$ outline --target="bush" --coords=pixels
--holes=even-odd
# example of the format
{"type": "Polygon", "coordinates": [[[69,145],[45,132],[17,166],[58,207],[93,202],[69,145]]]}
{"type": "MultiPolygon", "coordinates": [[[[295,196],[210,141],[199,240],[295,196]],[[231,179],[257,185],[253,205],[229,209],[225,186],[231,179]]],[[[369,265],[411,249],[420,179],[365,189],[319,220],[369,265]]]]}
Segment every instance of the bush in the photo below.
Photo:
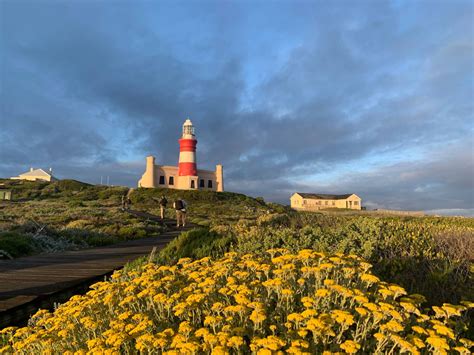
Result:
{"type": "Polygon", "coordinates": [[[184,257],[199,258],[206,256],[211,256],[220,255],[229,250],[232,241],[232,237],[223,237],[205,228],[198,228],[180,234],[177,238],[173,240],[163,249],[160,252],[156,259],[157,262],[164,263],[174,263],[179,259],[184,257]]]}
{"type": "Polygon", "coordinates": [[[17,257],[29,255],[36,251],[35,244],[33,237],[13,232],[4,232],[0,234],[0,249],[6,252],[13,257],[17,257]]]}
{"type": "Polygon", "coordinates": [[[445,302],[457,303],[470,297],[474,292],[472,265],[474,250],[473,223],[462,219],[415,218],[350,216],[331,216],[318,214],[291,213],[287,214],[263,214],[255,220],[242,220],[229,226],[213,226],[213,230],[221,230],[221,236],[231,236],[235,241],[232,250],[242,253],[257,253],[270,248],[286,248],[294,252],[306,248],[324,252],[354,254],[362,257],[374,264],[374,271],[380,276],[392,282],[399,283],[411,292],[424,294],[431,304],[441,304],[445,302]]]}
{"type": "Polygon", "coordinates": [[[146,229],[145,231],[142,227],[128,226],[124,226],[124,227],[119,228],[118,235],[125,239],[133,239],[142,238],[146,236],[147,234],[146,229]]]}

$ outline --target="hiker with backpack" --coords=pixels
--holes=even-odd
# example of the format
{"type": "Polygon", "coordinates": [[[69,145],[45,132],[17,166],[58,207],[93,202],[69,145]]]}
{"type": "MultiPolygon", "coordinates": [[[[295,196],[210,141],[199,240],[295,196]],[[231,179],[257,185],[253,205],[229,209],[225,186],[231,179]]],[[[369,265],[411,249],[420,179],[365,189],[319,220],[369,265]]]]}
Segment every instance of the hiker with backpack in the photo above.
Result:
{"type": "Polygon", "coordinates": [[[165,196],[163,194],[159,202],[160,208],[161,219],[164,219],[165,214],[165,210],[168,202],[165,196]]]}
{"type": "Polygon", "coordinates": [[[176,211],[177,225],[177,227],[179,227],[181,223],[182,227],[185,227],[186,219],[186,205],[185,201],[179,198],[174,202],[173,206],[176,211]]]}

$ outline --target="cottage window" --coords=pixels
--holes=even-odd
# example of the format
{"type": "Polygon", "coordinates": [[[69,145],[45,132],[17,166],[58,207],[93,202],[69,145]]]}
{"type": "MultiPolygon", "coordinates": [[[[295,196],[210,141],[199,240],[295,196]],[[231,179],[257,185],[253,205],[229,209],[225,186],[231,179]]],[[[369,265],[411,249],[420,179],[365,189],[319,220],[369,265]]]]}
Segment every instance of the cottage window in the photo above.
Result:
{"type": "Polygon", "coordinates": [[[328,201],[325,201],[325,205],[328,205],[328,201]]]}
{"type": "Polygon", "coordinates": [[[159,184],[161,185],[165,185],[165,176],[160,176],[159,179],[159,184]]]}
{"type": "Polygon", "coordinates": [[[354,205],[357,206],[359,205],[359,202],[358,201],[354,201],[354,205]]]}
{"type": "Polygon", "coordinates": [[[205,180],[204,179],[200,179],[200,188],[204,188],[205,186],[205,180]]]}
{"type": "Polygon", "coordinates": [[[169,185],[174,185],[174,178],[175,177],[171,176],[169,178],[169,185]]]}
{"type": "Polygon", "coordinates": [[[213,187],[213,183],[212,180],[208,180],[208,188],[212,188],[213,187]]]}
{"type": "Polygon", "coordinates": [[[335,206],[335,201],[332,201],[332,206],[335,206]]]}

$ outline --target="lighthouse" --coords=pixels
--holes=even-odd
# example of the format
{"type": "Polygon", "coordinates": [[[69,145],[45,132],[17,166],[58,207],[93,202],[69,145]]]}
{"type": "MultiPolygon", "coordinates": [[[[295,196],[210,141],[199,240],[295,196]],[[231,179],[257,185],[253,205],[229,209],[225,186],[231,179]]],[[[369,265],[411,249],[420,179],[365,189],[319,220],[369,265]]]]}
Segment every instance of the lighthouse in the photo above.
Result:
{"type": "Polygon", "coordinates": [[[195,130],[193,124],[189,118],[184,122],[182,132],[182,136],[179,140],[180,151],[179,155],[178,174],[180,176],[197,176],[196,149],[197,141],[195,137],[195,130]]]}
{"type": "Polygon", "coordinates": [[[196,151],[197,141],[193,124],[188,117],[182,127],[182,133],[179,139],[179,157],[178,166],[158,165],[155,162],[155,157],[151,155],[146,158],[146,168],[144,173],[138,183],[138,187],[145,188],[165,188],[185,190],[204,190],[221,192],[224,191],[224,183],[223,166],[219,163],[214,171],[210,170],[197,169],[196,151]]]}

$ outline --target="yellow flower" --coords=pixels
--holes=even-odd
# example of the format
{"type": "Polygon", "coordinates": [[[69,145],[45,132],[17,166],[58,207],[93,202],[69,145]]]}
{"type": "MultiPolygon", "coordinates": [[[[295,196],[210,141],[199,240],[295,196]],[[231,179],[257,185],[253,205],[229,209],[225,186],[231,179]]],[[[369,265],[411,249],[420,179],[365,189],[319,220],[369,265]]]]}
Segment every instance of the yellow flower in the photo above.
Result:
{"type": "Polygon", "coordinates": [[[386,339],[386,336],[383,334],[378,332],[374,334],[374,337],[378,340],[376,341],[380,342],[386,339]]]}
{"type": "Polygon", "coordinates": [[[324,285],[327,286],[334,285],[335,283],[335,281],[331,279],[325,279],[323,282],[324,285]]]}
{"type": "Polygon", "coordinates": [[[355,309],[357,313],[358,313],[362,316],[366,316],[368,313],[368,311],[364,308],[360,307],[356,307],[355,309]]]}
{"type": "Polygon", "coordinates": [[[211,354],[216,355],[226,355],[230,353],[223,347],[221,346],[215,346],[217,347],[213,348],[211,354]]]}
{"type": "Polygon", "coordinates": [[[435,317],[438,318],[442,318],[446,317],[446,315],[445,311],[441,308],[437,306],[433,306],[432,308],[435,312],[435,317]]]}
{"type": "Polygon", "coordinates": [[[451,339],[455,339],[455,336],[453,330],[443,325],[434,325],[433,327],[436,331],[438,334],[447,336],[447,337],[451,339]]]}
{"type": "Polygon", "coordinates": [[[461,301],[460,303],[465,306],[465,307],[471,309],[469,308],[474,308],[474,302],[466,301],[461,301]]]}
{"type": "Polygon", "coordinates": [[[420,312],[416,306],[412,303],[408,302],[400,302],[400,304],[407,312],[412,313],[419,315],[420,313],[420,312]]]}
{"type": "Polygon", "coordinates": [[[197,260],[183,259],[175,266],[157,266],[150,264],[131,271],[123,271],[110,282],[97,283],[86,295],[74,297],[51,313],[44,311],[38,312],[29,326],[20,329],[8,328],[0,331],[1,351],[9,353],[47,353],[82,354],[86,353],[117,354],[122,351],[149,353],[177,354],[246,352],[276,354],[299,354],[336,351],[350,353],[409,352],[416,355],[422,351],[428,353],[467,352],[473,341],[458,338],[456,319],[470,304],[460,306],[447,304],[434,308],[435,316],[422,313],[418,305],[423,296],[415,295],[397,298],[405,293],[404,288],[381,281],[366,271],[371,267],[357,257],[339,254],[329,257],[324,254],[309,250],[294,255],[283,249],[272,251],[273,263],[267,254],[232,254],[214,261],[208,258],[197,260]]]}
{"type": "Polygon", "coordinates": [[[406,293],[405,289],[397,285],[391,285],[387,288],[389,288],[389,290],[393,292],[395,298],[401,295],[406,295],[406,293]]]}
{"type": "Polygon", "coordinates": [[[454,315],[457,316],[461,316],[461,312],[465,310],[465,307],[461,306],[457,306],[445,303],[444,305],[443,303],[442,309],[444,310],[448,317],[450,317],[454,315]]]}
{"type": "Polygon", "coordinates": [[[473,341],[469,339],[463,338],[460,339],[460,343],[462,343],[465,347],[469,348],[474,347],[474,341],[473,341]]]}
{"type": "Polygon", "coordinates": [[[292,313],[287,316],[287,320],[293,322],[299,322],[303,321],[305,317],[301,314],[297,313],[292,313]]]}
{"type": "Polygon", "coordinates": [[[308,333],[308,331],[306,330],[298,330],[298,332],[297,332],[300,337],[305,338],[308,333]]]}
{"type": "Polygon", "coordinates": [[[391,297],[395,295],[392,291],[386,288],[382,288],[377,291],[383,296],[384,300],[385,299],[389,297],[391,297]]]}
{"type": "Polygon", "coordinates": [[[353,315],[346,311],[336,310],[335,310],[331,312],[331,314],[332,318],[338,323],[344,326],[348,326],[352,325],[355,321],[353,315]]]}
{"type": "Polygon", "coordinates": [[[400,332],[404,330],[404,328],[398,321],[394,320],[390,320],[389,322],[381,326],[381,329],[388,330],[394,332],[400,332]]]}
{"type": "Polygon", "coordinates": [[[19,328],[12,326],[10,327],[5,328],[1,330],[0,331],[0,335],[12,333],[17,329],[19,328]]]}
{"type": "Polygon", "coordinates": [[[263,310],[259,309],[255,309],[251,314],[250,316],[250,320],[256,325],[258,325],[263,322],[266,318],[265,312],[263,310]]]}
{"type": "Polygon", "coordinates": [[[453,347],[452,349],[460,353],[461,354],[471,354],[471,353],[468,348],[462,347],[453,347]]]}
{"type": "Polygon", "coordinates": [[[410,335],[409,338],[410,341],[418,348],[424,348],[426,346],[422,340],[418,337],[410,335]]]}
{"type": "Polygon", "coordinates": [[[353,354],[357,352],[361,347],[357,342],[351,340],[347,340],[339,346],[341,347],[340,348],[346,351],[346,353],[353,354]]]}
{"type": "Polygon", "coordinates": [[[375,276],[371,274],[367,274],[365,273],[361,275],[361,280],[369,284],[374,284],[379,282],[381,280],[375,276]]]}
{"type": "Polygon", "coordinates": [[[437,336],[431,336],[426,339],[426,342],[431,345],[434,349],[439,350],[449,350],[449,346],[445,339],[441,337],[437,336]]]}
{"type": "Polygon", "coordinates": [[[238,348],[244,345],[244,341],[243,337],[239,336],[234,336],[230,337],[227,343],[227,346],[235,348],[238,348]]]}
{"type": "Polygon", "coordinates": [[[184,321],[180,323],[179,328],[179,332],[182,333],[186,334],[190,333],[193,329],[189,321],[184,321]]]}
{"type": "Polygon", "coordinates": [[[373,303],[369,302],[365,303],[364,302],[363,306],[368,309],[368,310],[373,312],[378,310],[379,309],[377,305],[373,303]]]}
{"type": "Polygon", "coordinates": [[[325,288],[321,289],[318,289],[315,294],[318,297],[325,297],[331,292],[327,289],[323,289],[325,288]]]}
{"type": "Polygon", "coordinates": [[[313,317],[317,315],[317,311],[313,309],[307,309],[301,313],[301,316],[305,317],[303,318],[308,318],[313,317]]]}
{"type": "Polygon", "coordinates": [[[425,335],[426,334],[427,334],[426,330],[419,326],[412,326],[411,329],[417,333],[425,335]]]}

